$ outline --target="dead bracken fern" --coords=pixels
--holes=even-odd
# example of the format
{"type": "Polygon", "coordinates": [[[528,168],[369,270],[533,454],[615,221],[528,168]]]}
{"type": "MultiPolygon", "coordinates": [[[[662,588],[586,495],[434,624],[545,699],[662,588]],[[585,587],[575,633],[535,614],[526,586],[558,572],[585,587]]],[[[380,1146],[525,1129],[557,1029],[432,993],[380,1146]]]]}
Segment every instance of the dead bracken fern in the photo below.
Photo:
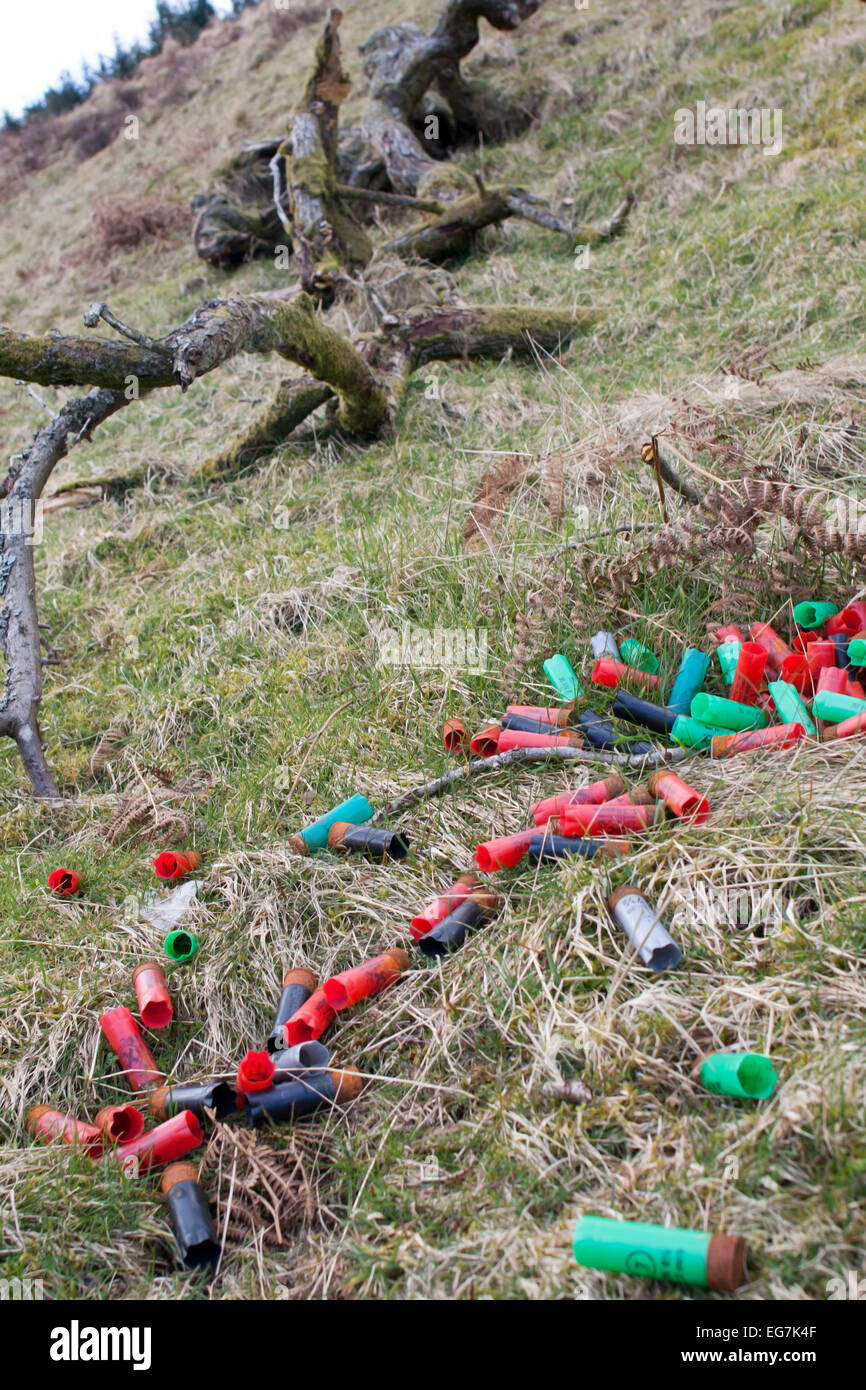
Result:
{"type": "Polygon", "coordinates": [[[157,836],[181,843],[188,838],[191,827],[191,813],[168,803],[195,796],[202,788],[201,776],[187,775],[175,784],[167,786],[162,782],[156,787],[149,785],[137,768],[138,787],[123,799],[120,806],[106,828],[105,837],[108,844],[119,844],[134,828],[139,827],[131,843],[137,845],[157,836]]]}
{"type": "Polygon", "coordinates": [[[202,1175],[212,1176],[212,1189],[216,1202],[216,1226],[227,1248],[245,1250],[258,1243],[274,1248],[285,1245],[299,1227],[312,1225],[318,1211],[317,1184],[326,1168],[328,1137],[320,1132],[309,1133],[301,1126],[292,1127],[288,1146],[276,1148],[261,1135],[217,1123],[203,1159],[202,1175]]]}
{"type": "Polygon", "coordinates": [[[565,466],[562,454],[555,452],[539,459],[515,454],[500,458],[483,474],[478,486],[464,527],[463,540],[469,544],[479,544],[493,537],[500,530],[510,502],[525,486],[540,483],[545,505],[554,526],[559,528],[565,515],[565,466]]]}
{"type": "Polygon", "coordinates": [[[78,780],[91,780],[96,778],[113,758],[128,735],[129,728],[125,720],[119,718],[111,721],[110,725],[84,763],[80,771],[78,780]]]}

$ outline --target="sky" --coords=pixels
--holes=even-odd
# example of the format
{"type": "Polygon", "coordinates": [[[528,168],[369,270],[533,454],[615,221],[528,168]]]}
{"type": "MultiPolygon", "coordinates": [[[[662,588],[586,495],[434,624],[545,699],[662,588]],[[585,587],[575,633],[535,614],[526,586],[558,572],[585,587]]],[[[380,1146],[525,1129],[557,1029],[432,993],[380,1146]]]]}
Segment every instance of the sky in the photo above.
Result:
{"type": "MultiPolygon", "coordinates": [[[[48,87],[55,85],[65,69],[78,79],[85,60],[95,66],[100,55],[114,53],[114,35],[127,47],[134,40],[146,41],[150,22],[156,14],[156,0],[0,0],[0,110],[19,116],[24,106],[39,99],[48,87]]],[[[223,15],[231,11],[229,0],[210,0],[218,14],[223,15]]]]}

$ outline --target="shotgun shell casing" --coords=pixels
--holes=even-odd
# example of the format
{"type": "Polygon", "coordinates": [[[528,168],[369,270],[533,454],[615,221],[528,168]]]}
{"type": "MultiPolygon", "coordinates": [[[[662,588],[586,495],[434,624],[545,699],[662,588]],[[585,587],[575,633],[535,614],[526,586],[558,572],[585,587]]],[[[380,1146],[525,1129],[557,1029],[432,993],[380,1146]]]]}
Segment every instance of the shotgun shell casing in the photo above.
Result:
{"type": "Polygon", "coordinates": [[[733,702],[745,705],[756,705],[757,696],[762,684],[768,661],[768,650],[758,642],[746,642],[741,645],[729,697],[733,702]]]}
{"type": "Polygon", "coordinates": [[[358,1096],[363,1088],[363,1079],[355,1067],[342,1070],[331,1070],[308,1074],[264,1091],[252,1093],[245,1097],[245,1107],[247,1120],[251,1127],[258,1127],[267,1122],[291,1122],[309,1115],[322,1108],[347,1103],[358,1096]]]}
{"type": "Polygon", "coordinates": [[[410,924],[410,932],[414,940],[418,940],[456,909],[473,892],[482,889],[483,884],[474,872],[467,872],[460,876],[454,884],[442,895],[436,898],[420,913],[413,918],[410,924]]]}
{"type": "Polygon", "coordinates": [[[636,639],[632,638],[625,638],[620,644],[621,659],[627,666],[640,671],[654,673],[658,671],[659,667],[658,659],[652,651],[636,639]]]}
{"type": "Polygon", "coordinates": [[[697,824],[703,823],[710,814],[709,801],[672,771],[659,770],[650,773],[647,779],[647,785],[653,795],[664,801],[669,811],[680,819],[692,820],[697,824]]]}
{"type": "Polygon", "coordinates": [[[267,1050],[272,1053],[277,1052],[285,1048],[284,1028],[286,1023],[310,997],[318,985],[317,977],[309,970],[301,968],[288,970],[283,977],[283,987],[273,1024],[267,1040],[267,1050]]]}
{"type": "Polygon", "coordinates": [[[677,715],[673,709],[652,703],[625,691],[618,691],[613,701],[612,712],[616,718],[621,718],[630,723],[640,725],[660,734],[670,733],[677,715]]]}
{"type": "Polygon", "coordinates": [[[617,835],[627,831],[641,833],[653,826],[662,823],[666,817],[665,808],[657,804],[653,806],[639,805],[613,805],[607,803],[600,806],[572,806],[564,808],[560,816],[560,830],[563,836],[575,836],[612,834],[617,835]]]}
{"type": "Polygon", "coordinates": [[[461,753],[468,747],[469,737],[464,724],[459,718],[448,718],[443,727],[443,743],[447,752],[461,753]]]}
{"type": "Polygon", "coordinates": [[[794,620],[799,628],[820,628],[830,618],[839,611],[837,605],[830,602],[818,601],[803,601],[795,606],[793,612],[794,620]]]}
{"type": "Polygon", "coordinates": [[[736,670],[736,666],[743,643],[732,641],[721,644],[717,649],[716,654],[722,673],[723,679],[727,685],[732,684],[736,670]]]}
{"type": "Polygon", "coordinates": [[[699,750],[708,748],[713,737],[727,735],[728,731],[717,726],[703,724],[698,721],[687,716],[677,716],[671,732],[671,740],[683,747],[699,750]]]}
{"type": "Polygon", "coordinates": [[[378,993],[396,981],[399,976],[410,968],[411,963],[408,954],[400,948],[392,948],[378,956],[330,978],[324,982],[322,989],[328,1005],[339,1012],[366,998],[378,993]]]}
{"type": "Polygon", "coordinates": [[[299,1043],[318,1039],[333,1022],[336,1017],[336,1012],[327,1001],[322,988],[318,988],[286,1023],[284,1033],[287,1046],[291,1047],[299,1043]]]}
{"type": "Polygon", "coordinates": [[[366,798],[357,793],[290,838],[290,845],[299,852],[307,855],[316,853],[327,846],[329,830],[336,821],[345,821],[357,826],[371,819],[375,810],[366,798]]]}
{"type": "Polygon", "coordinates": [[[185,1111],[192,1112],[200,1122],[209,1119],[207,1112],[213,1111],[218,1119],[224,1119],[236,1112],[239,1102],[234,1088],[226,1081],[211,1081],[206,1083],[183,1084],[158,1088],[150,1093],[149,1100],[151,1113],[158,1121],[165,1121],[185,1111]]]}
{"type": "Polygon", "coordinates": [[[866,714],[859,714],[844,720],[835,725],[828,725],[824,731],[824,741],[829,741],[833,739],[852,737],[866,732],[866,714]]]}
{"type": "Polygon", "coordinates": [[[827,668],[836,669],[840,664],[837,659],[837,650],[835,642],[831,639],[818,639],[807,644],[805,653],[808,665],[814,679],[817,683],[821,670],[827,668]]]}
{"type": "Polygon", "coordinates": [[[623,805],[636,805],[653,806],[657,800],[646,786],[637,785],[631,788],[628,792],[609,800],[606,804],[610,806],[623,805]]]}
{"type": "Polygon", "coordinates": [[[675,968],[682,958],[682,950],[669,934],[648,898],[637,889],[627,885],[613,891],[608,898],[607,905],[612,918],[625,934],[641,961],[651,970],[656,973],[675,968]]]}
{"type": "Polygon", "coordinates": [[[812,710],[815,717],[830,723],[839,723],[849,718],[866,712],[866,700],[858,699],[843,693],[838,693],[831,690],[820,690],[816,695],[813,701],[812,710]]]}
{"type": "Polygon", "coordinates": [[[154,1030],[160,1030],[168,1026],[173,1016],[173,1008],[164,973],[161,966],[156,961],[147,961],[137,966],[133,972],[132,981],[138,1003],[140,1016],[145,1027],[154,1030]]]}
{"type": "Polygon", "coordinates": [[[153,861],[154,870],[159,878],[170,881],[178,880],[186,877],[195,870],[199,862],[199,857],[196,852],[189,850],[182,853],[178,852],[165,851],[156,856],[153,861]]]}
{"type": "Polygon", "coordinates": [[[616,797],[625,792],[625,784],[619,772],[614,772],[608,777],[582,788],[562,793],[533,804],[530,809],[537,826],[544,825],[559,815],[566,805],[592,804],[600,804],[616,797]]]}
{"type": "Polygon", "coordinates": [[[732,642],[742,643],[746,639],[737,625],[730,624],[719,628],[713,631],[712,635],[715,641],[719,643],[732,642]]]}
{"type": "Polygon", "coordinates": [[[174,963],[184,963],[190,960],[198,950],[198,940],[194,934],[182,929],[175,929],[167,934],[163,943],[163,950],[174,963]]]}
{"type": "Polygon", "coordinates": [[[330,827],[328,840],[330,847],[349,853],[357,853],[374,860],[402,860],[408,852],[409,842],[405,835],[382,828],[366,826],[356,827],[347,822],[337,821],[330,827]]]}
{"type": "Polygon", "coordinates": [[[774,1092],[778,1079],[770,1058],[759,1053],[715,1053],[706,1055],[699,1065],[700,1082],[713,1094],[729,1096],[744,1099],[766,1099],[774,1092]]]}
{"type": "Polygon", "coordinates": [[[728,757],[760,748],[788,748],[806,735],[803,725],[799,723],[795,723],[729,734],[723,737],[713,738],[710,748],[712,758],[728,757]]]}
{"type": "Polygon", "coordinates": [[[133,1091],[141,1091],[164,1082],[166,1078],[157,1065],[129,1009],[124,1006],[119,1006],[101,1015],[100,1025],[133,1091]]]}
{"type": "Polygon", "coordinates": [[[795,653],[806,654],[810,642],[816,642],[820,640],[825,640],[829,641],[833,639],[821,639],[820,634],[816,631],[806,631],[802,630],[797,632],[793,642],[793,649],[795,653]]]}
{"type": "Polygon", "coordinates": [[[687,648],[683,656],[667,705],[668,710],[674,715],[688,715],[693,697],[703,688],[710,664],[710,657],[699,649],[687,648]]]}
{"type": "Polygon", "coordinates": [[[592,682],[614,689],[624,683],[646,688],[659,686],[659,678],[652,673],[614,661],[610,658],[605,657],[598,660],[594,666],[591,678],[592,682]]]}
{"type": "Polygon", "coordinates": [[[743,1237],[680,1229],[645,1223],[582,1215],[575,1226],[573,1248],[575,1260],[580,1266],[652,1279],[659,1279],[733,1292],[747,1281],[745,1262],[745,1242],[743,1237]]]}
{"type": "Polygon", "coordinates": [[[135,1174],[165,1165],[182,1157],[200,1144],[203,1137],[199,1119],[189,1110],[185,1110],[143,1134],[138,1139],[109,1151],[108,1156],[118,1161],[127,1173],[135,1174]]]}
{"type": "Polygon", "coordinates": [[[485,726],[470,740],[469,751],[477,757],[488,758],[494,756],[498,750],[501,727],[499,723],[492,723],[485,726]]]}
{"type": "Polygon", "coordinates": [[[293,1079],[295,1073],[327,1068],[330,1057],[328,1047],[317,1041],[307,1041],[283,1050],[274,1055],[275,1070],[272,1084],[277,1085],[293,1079]]]}
{"type": "Polygon", "coordinates": [[[500,896],[491,890],[482,890],[468,898],[434,928],[420,939],[418,944],[423,954],[429,958],[433,958],[449,954],[458,949],[464,944],[467,928],[483,925],[489,921],[500,905],[500,896]]]}
{"type": "Polygon", "coordinates": [[[818,673],[817,692],[828,691],[840,694],[847,693],[848,678],[845,670],[834,665],[822,667],[818,673]]]}
{"type": "Polygon", "coordinates": [[[816,682],[807,656],[796,651],[782,663],[776,677],[794,686],[800,694],[811,697],[816,682]]]}
{"type": "Polygon", "coordinates": [[[576,732],[536,733],[509,728],[501,731],[498,743],[498,752],[504,753],[521,748],[581,748],[585,740],[576,732]]]}
{"type": "Polygon", "coordinates": [[[531,840],[537,833],[537,827],[534,827],[510,836],[502,837],[477,845],[475,852],[475,859],[480,871],[484,873],[490,873],[502,869],[511,868],[519,864],[526,854],[531,840]]]}
{"type": "Polygon", "coordinates": [[[853,638],[863,626],[863,621],[853,605],[848,606],[840,612],[828,618],[823,625],[821,631],[823,637],[830,637],[836,634],[843,634],[853,638]]]}
{"type": "Polygon", "coordinates": [[[848,676],[845,693],[854,698],[861,699],[866,699],[866,689],[859,680],[853,679],[848,676]]]}
{"type": "Polygon", "coordinates": [[[780,718],[784,725],[795,723],[802,725],[806,733],[813,736],[817,734],[816,728],[800,695],[792,685],[782,681],[769,683],[769,690],[780,718]]]}
{"type": "Polygon", "coordinates": [[[37,1105],[28,1112],[26,1123],[27,1130],[30,1135],[45,1142],[59,1141],[71,1146],[79,1147],[85,1152],[91,1155],[99,1154],[103,1145],[103,1136],[101,1130],[94,1124],[79,1120],[73,1116],[44,1105],[37,1105]]]}
{"type": "Polygon", "coordinates": [[[564,700],[573,701],[583,694],[583,689],[567,658],[558,652],[543,662],[543,669],[553,687],[564,700]]]}
{"type": "Polygon", "coordinates": [[[57,868],[50,873],[47,881],[49,890],[59,896],[71,896],[78,892],[80,887],[80,878],[75,872],[64,868],[57,868]]]}
{"type": "Polygon", "coordinates": [[[866,601],[862,600],[857,600],[847,604],[846,612],[855,614],[858,620],[859,626],[858,632],[862,632],[866,627],[866,601]]]}
{"type": "Polygon", "coordinates": [[[272,1084],[275,1070],[274,1060],[268,1050],[248,1051],[238,1067],[235,1084],[235,1091],[241,1095],[269,1088],[272,1084]]]}
{"type": "Polygon", "coordinates": [[[770,624],[760,623],[753,623],[749,629],[750,640],[764,647],[768,654],[768,671],[775,676],[780,672],[783,662],[794,653],[770,624]]]}
{"type": "Polygon", "coordinates": [[[590,646],[592,654],[596,660],[606,656],[618,662],[622,660],[619,647],[613,634],[607,631],[599,631],[590,638],[590,646]]]}
{"type": "Polygon", "coordinates": [[[836,665],[845,670],[849,670],[852,664],[849,654],[849,648],[852,644],[847,634],[836,634],[825,640],[832,643],[835,649],[835,655],[836,665]]]}
{"type": "Polygon", "coordinates": [[[218,1263],[221,1249],[206,1196],[198,1181],[198,1170],[195,1164],[178,1162],[169,1165],[162,1175],[160,1189],[166,1200],[170,1218],[182,1261],[186,1267],[194,1269],[212,1266],[218,1263]]]}
{"type": "Polygon", "coordinates": [[[606,720],[592,711],[586,711],[579,716],[580,727],[587,743],[598,749],[614,748],[634,756],[646,756],[655,751],[651,742],[623,736],[612,721],[606,720]]]}
{"type": "Polygon", "coordinates": [[[507,713],[501,719],[501,731],[512,730],[541,734],[555,734],[560,731],[562,725],[552,723],[539,719],[507,713]]]}
{"type": "Polygon", "coordinates": [[[127,1143],[136,1139],[143,1133],[145,1121],[142,1112],[131,1103],[107,1106],[100,1110],[94,1118],[93,1122],[102,1135],[104,1143],[111,1144],[127,1143]]]}
{"type": "Polygon", "coordinates": [[[612,858],[623,857],[630,852],[630,843],[627,839],[611,837],[601,840],[595,840],[585,836],[581,837],[542,833],[538,832],[529,843],[528,858],[534,862],[550,862],[579,857],[591,859],[599,855],[612,858]]]}
{"type": "Polygon", "coordinates": [[[575,706],[575,702],[571,701],[566,706],[548,707],[508,704],[505,715],[533,720],[559,727],[567,727],[573,719],[575,706]]]}
{"type": "Polygon", "coordinates": [[[736,731],[765,727],[768,722],[767,714],[755,705],[745,705],[726,698],[701,692],[692,701],[691,716],[700,722],[736,731]]]}

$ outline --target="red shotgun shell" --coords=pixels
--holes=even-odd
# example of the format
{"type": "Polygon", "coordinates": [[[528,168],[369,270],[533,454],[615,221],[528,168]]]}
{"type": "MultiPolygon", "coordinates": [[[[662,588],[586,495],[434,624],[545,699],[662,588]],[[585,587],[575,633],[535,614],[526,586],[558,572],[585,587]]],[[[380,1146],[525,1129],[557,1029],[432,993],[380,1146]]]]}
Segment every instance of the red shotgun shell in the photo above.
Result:
{"type": "Polygon", "coordinates": [[[560,814],[566,805],[599,804],[617,797],[625,792],[625,785],[619,773],[614,772],[608,778],[597,781],[583,788],[555,795],[532,805],[531,809],[536,825],[543,825],[560,814]]]}
{"type": "Polygon", "coordinates": [[[271,1055],[265,1051],[248,1051],[239,1066],[236,1081],[236,1091],[241,1094],[266,1089],[272,1084],[275,1071],[275,1064],[271,1055]]]}
{"type": "Polygon", "coordinates": [[[141,1134],[138,1138],[111,1151],[111,1155],[128,1171],[140,1172],[168,1164],[182,1157],[200,1144],[203,1136],[199,1121],[192,1111],[184,1110],[172,1118],[141,1134]]]}
{"type": "Polygon", "coordinates": [[[398,948],[393,948],[376,957],[330,978],[322,986],[327,1003],[337,1012],[349,1007],[363,999],[379,992],[391,984],[410,967],[410,959],[406,952],[398,948]]]}
{"type": "Polygon", "coordinates": [[[129,1009],[122,1005],[103,1014],[100,1019],[100,1025],[132,1088],[137,1091],[158,1085],[166,1079],[158,1067],[129,1009]]]}
{"type": "Polygon", "coordinates": [[[143,1132],[145,1123],[143,1114],[136,1106],[127,1103],[111,1105],[103,1108],[94,1118],[94,1123],[100,1131],[104,1141],[110,1144],[131,1142],[139,1137],[143,1132]]]}
{"type": "Polygon", "coordinates": [[[468,745],[469,739],[464,723],[458,718],[448,718],[443,727],[443,741],[445,749],[449,752],[463,752],[468,745]]]}
{"type": "Polygon", "coordinates": [[[647,785],[654,795],[663,800],[670,811],[679,818],[691,820],[698,824],[704,823],[710,813],[709,801],[672,771],[659,770],[650,774],[647,779],[647,785]]]}
{"type": "Polygon", "coordinates": [[[607,805],[576,805],[565,807],[560,816],[560,832],[566,836],[594,836],[608,834],[618,835],[625,831],[641,832],[665,819],[665,809],[657,805],[651,807],[642,805],[607,805]]]}
{"type": "Polygon", "coordinates": [[[768,661],[768,653],[765,647],[756,642],[744,642],[740,647],[733,680],[728,698],[740,704],[755,705],[768,661]]]}
{"type": "Polygon", "coordinates": [[[455,883],[442,895],[436,898],[420,913],[413,918],[410,925],[410,932],[414,940],[418,940],[449,915],[468,897],[474,892],[482,888],[482,883],[473,872],[467,872],[459,877],[455,883]]]}
{"type": "Polygon", "coordinates": [[[712,635],[715,640],[720,644],[732,641],[736,641],[741,643],[746,640],[738,626],[731,624],[719,628],[713,631],[712,635]]]}
{"type": "Polygon", "coordinates": [[[749,628],[750,639],[764,648],[768,654],[768,669],[771,673],[780,672],[784,661],[793,654],[791,649],[770,624],[754,623],[749,628]]]}
{"type": "Polygon", "coordinates": [[[190,849],[182,853],[178,852],[165,851],[159,854],[153,861],[153,867],[158,877],[167,880],[174,880],[183,878],[195,870],[199,862],[199,855],[190,849]]]}
{"type": "Polygon", "coordinates": [[[285,1024],[284,1033],[286,1044],[290,1047],[300,1043],[318,1039],[333,1022],[337,1013],[329,1004],[322,989],[318,988],[285,1024]]]}
{"type": "Polygon", "coordinates": [[[844,634],[853,637],[863,625],[860,615],[858,611],[862,605],[858,604],[853,604],[827,619],[821,630],[822,636],[828,637],[837,634],[844,634]]]}
{"type": "Polygon", "coordinates": [[[805,736],[804,726],[798,723],[778,725],[750,731],[743,731],[724,736],[714,737],[711,742],[711,754],[713,758],[728,757],[758,748],[769,747],[789,747],[805,736]]]}
{"type": "Polygon", "coordinates": [[[504,753],[518,748],[571,747],[582,747],[584,740],[579,734],[570,732],[548,734],[536,733],[523,730],[505,729],[500,732],[497,752],[504,753]]]}
{"type": "Polygon", "coordinates": [[[26,1124],[28,1132],[34,1137],[49,1142],[57,1140],[70,1145],[79,1146],[86,1152],[91,1154],[99,1152],[102,1146],[102,1135],[99,1127],[44,1105],[39,1105],[32,1108],[28,1113],[26,1124]]]}
{"type": "Polygon", "coordinates": [[[48,886],[51,891],[59,896],[70,896],[76,893],[80,887],[80,878],[75,872],[64,868],[58,868],[50,873],[48,879],[48,886]]]}
{"type": "Polygon", "coordinates": [[[656,687],[659,683],[659,678],[655,675],[624,664],[607,657],[602,657],[595,664],[591,677],[592,682],[612,688],[616,688],[620,684],[633,684],[645,687],[656,687]]]}
{"type": "Polygon", "coordinates": [[[530,840],[538,834],[538,826],[510,836],[498,838],[478,845],[475,852],[476,863],[481,871],[485,873],[494,872],[499,869],[515,867],[524,857],[528,850],[530,840]]]}
{"type": "Polygon", "coordinates": [[[132,980],[138,1003],[140,1016],[145,1027],[155,1030],[163,1029],[171,1022],[173,1015],[173,1008],[163,968],[156,961],[147,961],[136,967],[133,973],[132,980]]]}
{"type": "Polygon", "coordinates": [[[493,756],[497,751],[501,731],[499,723],[491,723],[485,727],[471,739],[469,746],[471,752],[476,755],[485,758],[493,756]]]}

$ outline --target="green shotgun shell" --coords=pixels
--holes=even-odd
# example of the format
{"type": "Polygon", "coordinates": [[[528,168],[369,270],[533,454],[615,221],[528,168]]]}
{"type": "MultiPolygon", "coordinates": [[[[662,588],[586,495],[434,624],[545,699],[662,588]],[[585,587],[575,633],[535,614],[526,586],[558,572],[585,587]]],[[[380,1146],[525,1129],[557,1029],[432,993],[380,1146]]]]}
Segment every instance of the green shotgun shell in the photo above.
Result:
{"type": "Polygon", "coordinates": [[[712,738],[728,735],[730,730],[704,724],[686,715],[679,715],[674,722],[670,736],[672,741],[684,747],[699,750],[709,748],[712,738]]]}
{"type": "Polygon", "coordinates": [[[852,666],[859,666],[866,665],[866,641],[862,638],[855,638],[848,644],[847,653],[850,662],[852,666]]]}
{"type": "Polygon", "coordinates": [[[764,1099],[772,1094],[778,1080],[770,1058],[760,1054],[748,1053],[716,1053],[707,1055],[703,1060],[700,1069],[700,1081],[712,1094],[753,1099],[764,1099]]]}
{"type": "Polygon", "coordinates": [[[768,683],[768,688],[783,724],[800,723],[807,734],[815,735],[817,731],[805,705],[795,687],[784,681],[774,681],[768,683]]]}
{"type": "Polygon", "coordinates": [[[679,715],[688,715],[692,698],[702,689],[709,667],[710,657],[696,648],[687,648],[684,654],[666,707],[679,715]]]}
{"type": "Polygon", "coordinates": [[[813,714],[818,718],[830,723],[838,723],[854,715],[866,713],[866,700],[827,690],[821,690],[815,695],[812,705],[813,714]]]}
{"type": "Polygon", "coordinates": [[[163,948],[166,954],[176,963],[182,963],[191,959],[198,950],[198,942],[195,935],[182,929],[176,929],[168,934],[164,939],[163,948]]]}
{"type": "Polygon", "coordinates": [[[722,672],[723,678],[726,684],[731,685],[733,681],[740,650],[742,643],[735,641],[721,643],[716,653],[722,672]]]}
{"type": "Polygon", "coordinates": [[[575,1224],[573,1250],[576,1262],[584,1267],[733,1291],[746,1281],[745,1258],[745,1241],[739,1236],[713,1235],[707,1232],[678,1229],[645,1223],[582,1215],[575,1224]]]}
{"type": "Polygon", "coordinates": [[[659,661],[651,650],[635,639],[627,638],[619,644],[622,661],[627,665],[639,670],[651,673],[657,672],[659,668],[659,661]]]}
{"type": "Polygon", "coordinates": [[[804,601],[795,606],[793,612],[794,620],[798,627],[805,630],[811,630],[820,628],[828,618],[835,615],[839,610],[835,604],[823,601],[804,601]]]}
{"type": "Polygon", "coordinates": [[[314,853],[328,845],[328,837],[331,826],[338,821],[344,821],[354,825],[363,824],[374,815],[374,808],[366,798],[359,794],[355,794],[350,798],[336,807],[292,838],[296,847],[303,853],[314,853]]]}
{"type": "Polygon", "coordinates": [[[768,723],[768,717],[764,710],[757,706],[744,705],[726,698],[701,692],[693,699],[690,711],[692,718],[706,724],[714,724],[732,731],[748,730],[765,727],[768,723]]]}
{"type": "Polygon", "coordinates": [[[543,662],[543,669],[554,689],[566,700],[574,700],[584,693],[577,677],[568,660],[564,655],[557,653],[543,662]]]}

